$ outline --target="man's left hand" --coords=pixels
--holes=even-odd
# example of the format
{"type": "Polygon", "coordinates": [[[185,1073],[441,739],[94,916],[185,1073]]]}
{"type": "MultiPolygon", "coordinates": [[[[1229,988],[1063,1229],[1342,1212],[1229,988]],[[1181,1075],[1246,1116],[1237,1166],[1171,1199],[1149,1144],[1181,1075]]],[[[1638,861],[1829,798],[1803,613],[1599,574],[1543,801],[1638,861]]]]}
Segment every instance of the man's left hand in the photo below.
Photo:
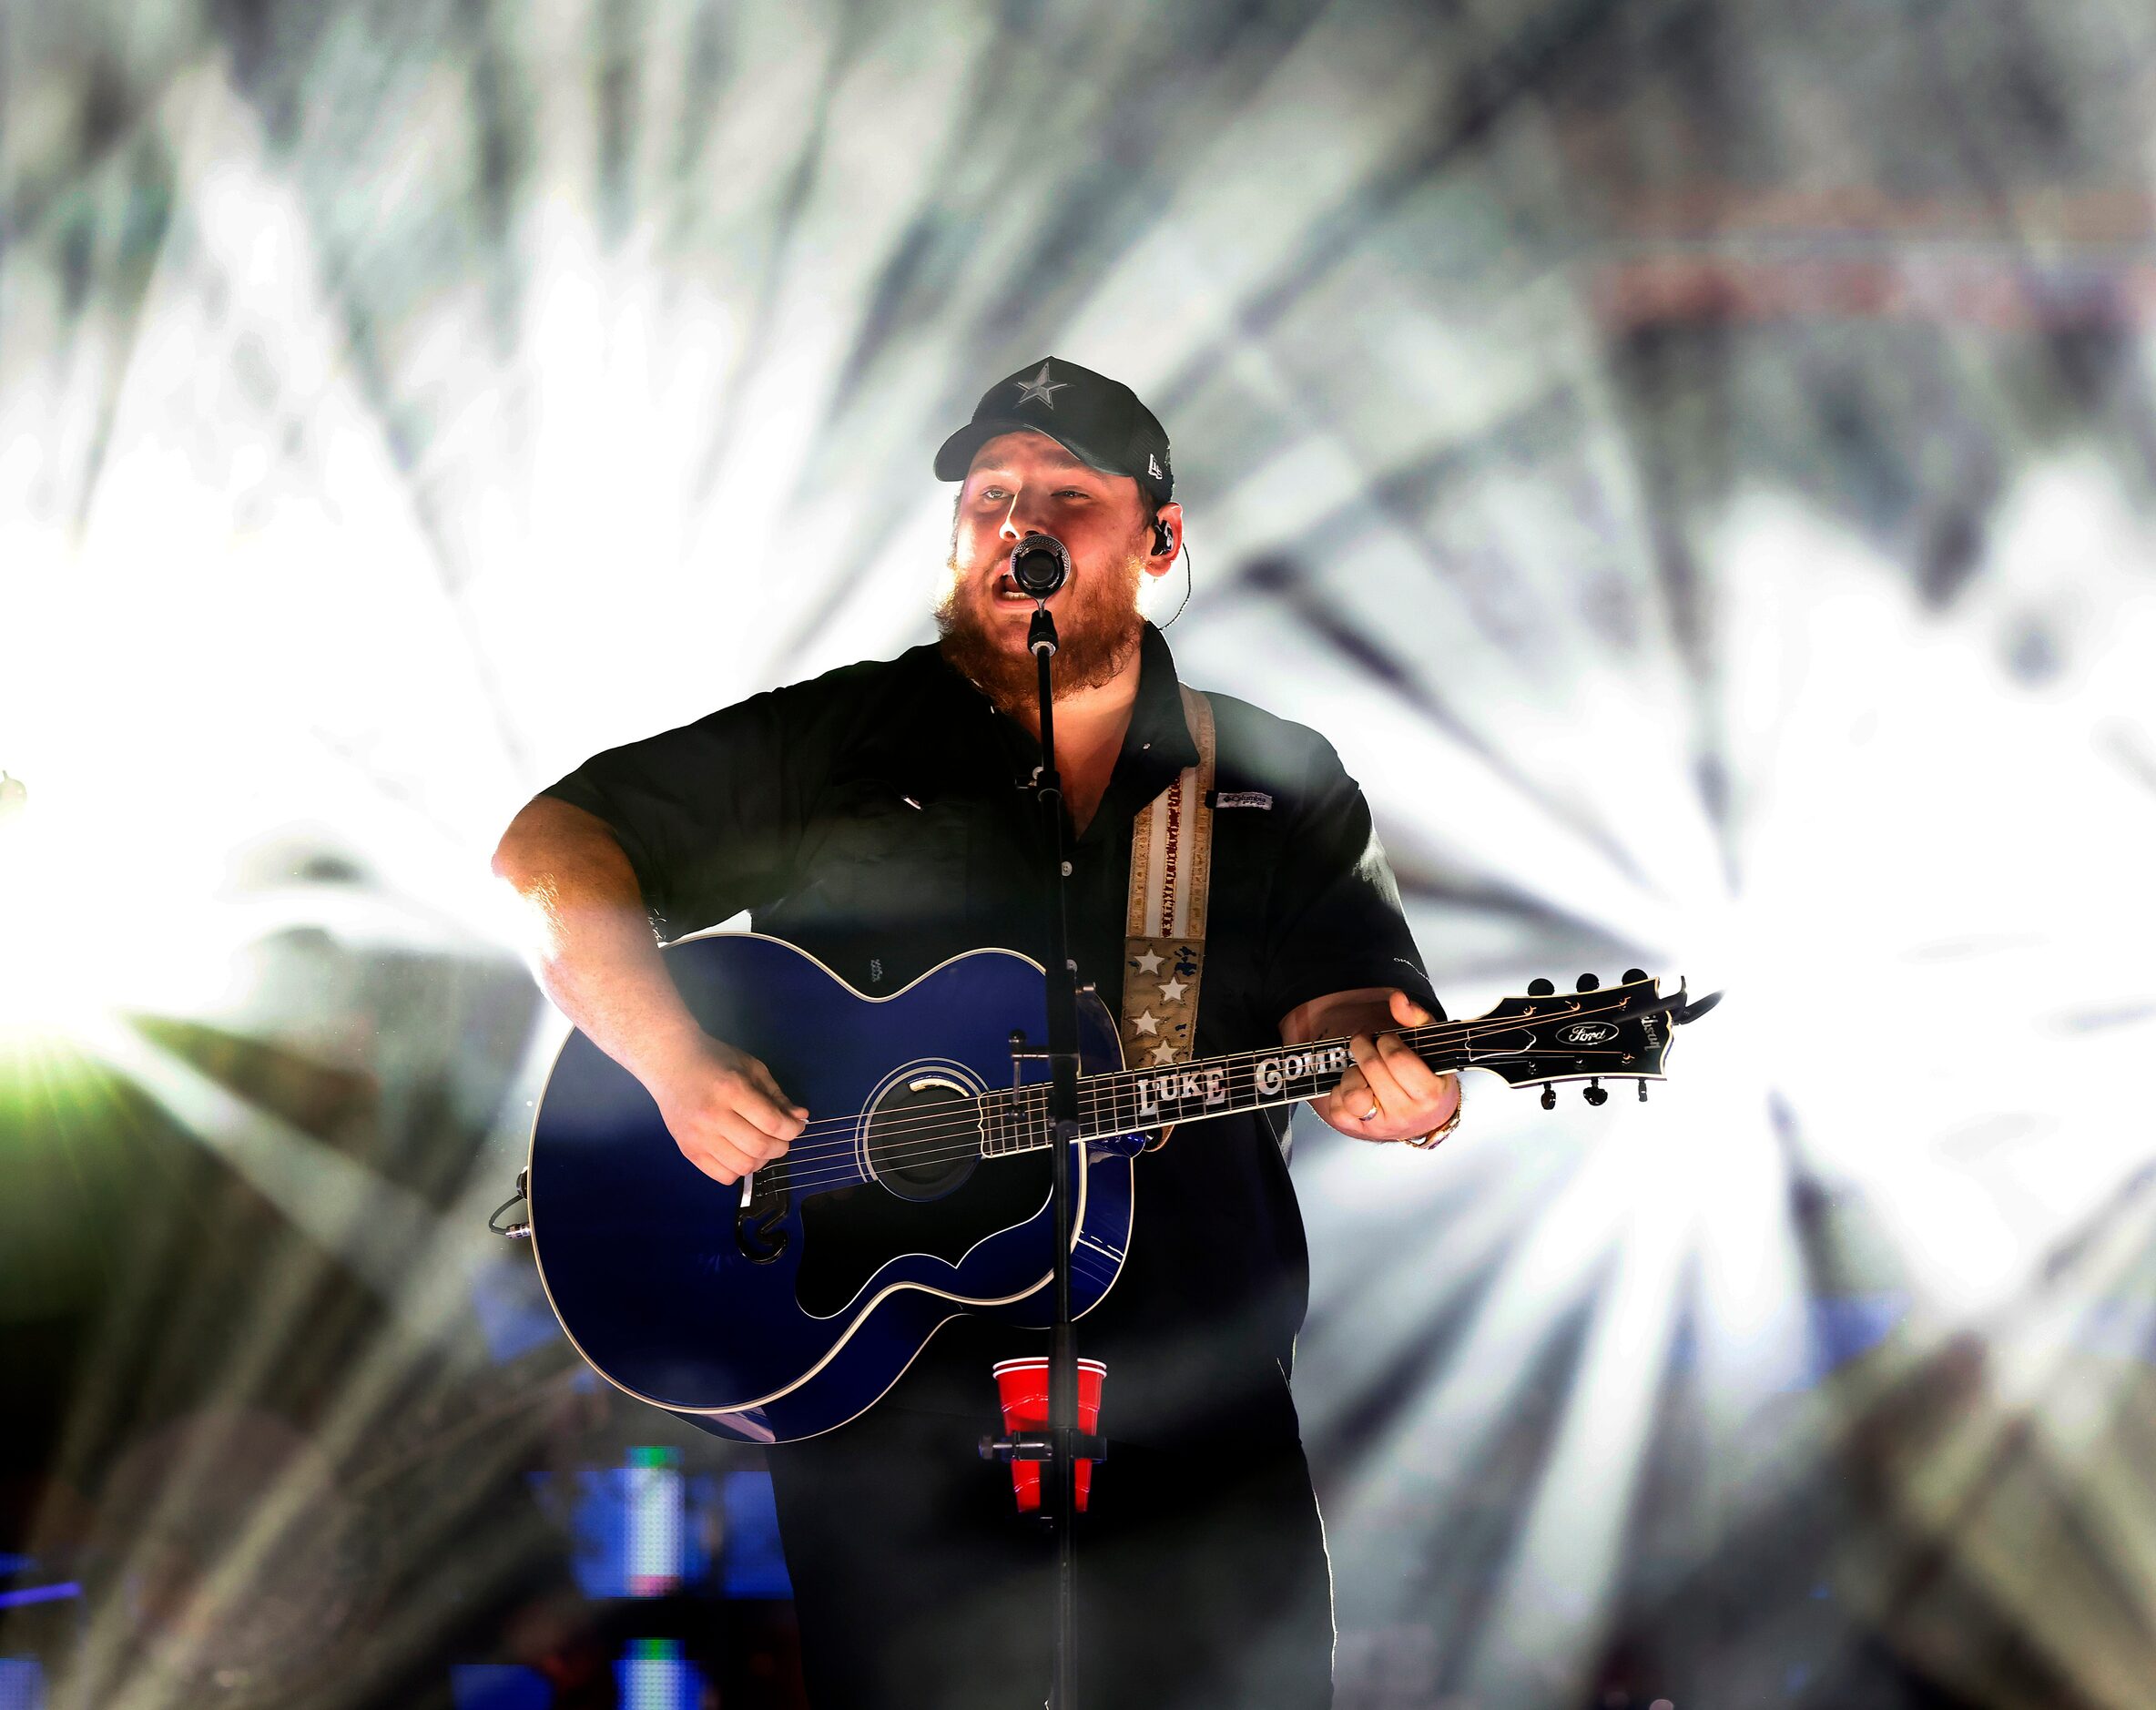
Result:
{"type": "MultiPolygon", "coordinates": [[[[1322,1119],[1343,1134],[1370,1141],[1419,1140],[1449,1121],[1459,1105],[1460,1089],[1457,1074],[1434,1073],[1394,1031],[1353,1033],[1348,1045],[1355,1063],[1333,1092],[1314,1104],[1322,1119]]],[[[1435,1018],[1401,990],[1388,993],[1390,1017],[1404,1027],[1429,1025],[1435,1018]]]]}

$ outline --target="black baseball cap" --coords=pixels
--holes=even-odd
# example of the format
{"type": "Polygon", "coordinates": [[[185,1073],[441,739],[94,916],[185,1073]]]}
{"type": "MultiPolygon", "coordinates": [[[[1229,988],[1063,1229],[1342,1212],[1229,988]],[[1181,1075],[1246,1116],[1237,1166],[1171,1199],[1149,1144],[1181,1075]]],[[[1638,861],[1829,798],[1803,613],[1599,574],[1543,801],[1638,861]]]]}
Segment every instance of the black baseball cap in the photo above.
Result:
{"type": "Polygon", "coordinates": [[[963,481],[980,447],[1001,433],[1029,430],[1047,435],[1086,463],[1102,471],[1130,475],[1158,504],[1173,496],[1173,473],[1168,439],[1156,417],[1126,385],[1065,360],[1048,357],[1003,379],[982,394],[970,422],[947,439],[935,455],[934,473],[942,481],[963,481]]]}

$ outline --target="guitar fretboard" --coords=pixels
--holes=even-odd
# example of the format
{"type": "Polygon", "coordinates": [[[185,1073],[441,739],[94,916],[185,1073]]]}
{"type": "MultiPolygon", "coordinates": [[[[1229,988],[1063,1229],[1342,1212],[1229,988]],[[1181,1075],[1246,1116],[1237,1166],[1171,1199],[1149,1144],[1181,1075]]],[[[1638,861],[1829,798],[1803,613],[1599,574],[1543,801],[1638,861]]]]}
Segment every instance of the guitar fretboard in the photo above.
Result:
{"type": "MultiPolygon", "coordinates": [[[[1100,1138],[1315,1098],[1334,1090],[1352,1064],[1348,1038],[1335,1039],[1080,1078],[1078,1093],[1082,1139],[1100,1138]]],[[[1047,1084],[1038,1084],[986,1094],[981,1101],[983,1155],[1002,1155],[1042,1148],[1050,1144],[1047,1084]]],[[[1402,1032],[1400,1036],[1429,1066],[1442,1073],[1472,1061],[1470,1024],[1446,1023],[1402,1032]]]]}

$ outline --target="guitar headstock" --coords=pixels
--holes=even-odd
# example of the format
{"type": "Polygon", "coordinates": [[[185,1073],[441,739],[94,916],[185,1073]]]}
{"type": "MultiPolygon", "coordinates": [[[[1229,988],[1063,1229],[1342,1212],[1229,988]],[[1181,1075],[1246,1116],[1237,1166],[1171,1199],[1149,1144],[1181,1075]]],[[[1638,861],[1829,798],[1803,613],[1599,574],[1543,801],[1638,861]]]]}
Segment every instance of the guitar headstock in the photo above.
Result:
{"type": "Polygon", "coordinates": [[[1633,1080],[1643,1103],[1646,1081],[1664,1079],[1663,1060],[1674,1028],[1700,1016],[1720,1000],[1718,993],[1691,1003],[1683,988],[1667,999],[1659,993],[1657,980],[1632,968],[1619,984],[1603,989],[1593,975],[1582,975],[1574,992],[1560,994],[1549,980],[1533,980],[1525,995],[1508,997],[1470,1024],[1473,1041],[1467,1062],[1496,1074],[1514,1086],[1543,1084],[1543,1108],[1555,1107],[1554,1082],[1586,1081],[1586,1102],[1599,1106],[1609,1097],[1604,1080],[1633,1080]]]}

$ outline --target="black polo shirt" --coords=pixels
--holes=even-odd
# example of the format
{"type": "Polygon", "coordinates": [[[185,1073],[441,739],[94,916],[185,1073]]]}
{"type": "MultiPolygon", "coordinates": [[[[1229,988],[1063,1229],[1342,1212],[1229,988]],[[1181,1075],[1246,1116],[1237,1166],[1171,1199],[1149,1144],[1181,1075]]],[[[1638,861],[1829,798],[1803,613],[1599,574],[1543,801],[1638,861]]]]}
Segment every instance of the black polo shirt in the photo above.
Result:
{"type": "MultiPolygon", "coordinates": [[[[955,953],[996,945],[1047,961],[1039,818],[1027,787],[1040,757],[1035,739],[927,646],[753,697],[687,726],[599,754],[544,792],[598,815],[621,840],[661,937],[679,937],[749,910],[755,929],[798,943],[869,994],[890,993],[955,953]]],[[[1106,1300],[1080,1323],[1080,1350],[1110,1365],[1103,1428],[1113,1437],[1164,1443],[1222,1427],[1273,1440],[1296,1434],[1286,1383],[1308,1287],[1305,1237],[1281,1146],[1285,1113],[1244,1113],[1181,1126],[1165,1146],[1137,1160],[1134,1234],[1124,1271],[1106,1300]]],[[[1361,792],[1322,736],[1234,698],[1215,695],[1217,791],[1205,969],[1195,1029],[1200,1056],[1276,1043],[1280,1019],[1305,1001],[1349,988],[1400,985],[1438,1012],[1361,792]]],[[[1102,804],[1071,850],[1071,951],[1113,1013],[1120,1013],[1124,918],[1134,816],[1195,758],[1165,639],[1146,625],[1134,715],[1102,804]]],[[[947,1326],[879,1408],[993,1416],[989,1360],[1045,1350],[1045,1337],[964,1318],[947,1326]]]]}

